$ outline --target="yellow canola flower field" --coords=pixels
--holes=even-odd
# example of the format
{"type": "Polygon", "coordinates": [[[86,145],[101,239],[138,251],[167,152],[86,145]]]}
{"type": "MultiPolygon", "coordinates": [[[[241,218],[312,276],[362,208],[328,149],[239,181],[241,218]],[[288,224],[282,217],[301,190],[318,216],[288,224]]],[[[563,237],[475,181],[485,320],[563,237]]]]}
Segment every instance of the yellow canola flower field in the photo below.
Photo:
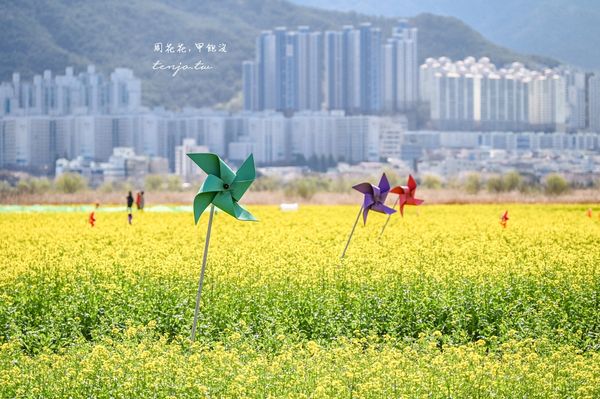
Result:
{"type": "Polygon", "coordinates": [[[378,237],[386,216],[370,213],[366,226],[358,226],[343,262],[339,258],[359,207],[342,206],[301,206],[298,212],[281,213],[277,207],[261,206],[249,207],[260,223],[239,222],[220,212],[214,221],[199,323],[198,343],[188,342],[208,216],[194,226],[192,213],[134,213],[133,225],[128,226],[126,213],[96,213],[96,227],[90,227],[84,213],[19,213],[0,216],[0,397],[285,397],[296,398],[481,397],[600,398],[600,220],[585,217],[585,205],[450,205],[406,208],[404,219],[395,214],[382,237],[378,237]],[[510,219],[504,230],[498,218],[508,207],[510,219]]]}

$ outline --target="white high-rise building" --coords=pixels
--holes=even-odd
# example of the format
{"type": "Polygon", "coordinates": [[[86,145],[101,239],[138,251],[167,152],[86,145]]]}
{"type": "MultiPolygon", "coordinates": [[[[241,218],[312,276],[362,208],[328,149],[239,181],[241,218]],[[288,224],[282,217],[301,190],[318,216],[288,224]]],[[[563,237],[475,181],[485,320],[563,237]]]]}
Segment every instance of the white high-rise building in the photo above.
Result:
{"type": "Polygon", "coordinates": [[[551,70],[547,70],[541,73],[537,72],[532,73],[531,80],[529,87],[529,118],[530,124],[549,130],[564,131],[567,115],[566,92],[566,87],[564,78],[551,70]]]}
{"type": "Polygon", "coordinates": [[[388,39],[387,43],[383,45],[382,52],[383,102],[384,110],[389,112],[398,111],[407,111],[415,108],[419,100],[419,73],[417,47],[417,40],[418,32],[417,28],[410,27],[406,21],[402,20],[397,27],[394,28],[392,38],[388,39]]]}
{"type": "Polygon", "coordinates": [[[567,130],[574,131],[582,130],[586,128],[586,74],[580,71],[567,69],[562,73],[566,81],[567,121],[567,130]]]}
{"type": "Polygon", "coordinates": [[[294,163],[303,161],[305,162],[313,157],[324,158],[333,157],[335,144],[335,119],[329,112],[323,112],[319,113],[297,113],[291,120],[290,134],[291,158],[294,163]]]}
{"type": "Polygon", "coordinates": [[[110,78],[110,109],[111,113],[129,113],[139,110],[141,103],[141,81],[135,78],[132,70],[125,68],[116,68],[110,78]]]}
{"type": "Polygon", "coordinates": [[[12,81],[0,84],[0,116],[7,115],[21,116],[28,115],[49,115],[54,116],[69,115],[119,114],[137,112],[141,109],[141,83],[128,68],[117,68],[108,79],[96,72],[94,66],[89,65],[86,72],[75,75],[72,67],[67,67],[64,75],[53,76],[51,70],[45,70],[42,75],[35,75],[31,82],[22,81],[19,73],[14,73],[12,81]]]}
{"type": "Polygon", "coordinates": [[[49,174],[54,172],[54,166],[56,159],[71,155],[70,142],[72,128],[67,117],[41,116],[11,116],[0,119],[0,167],[6,167],[27,169],[34,172],[49,174]]]}
{"type": "Polygon", "coordinates": [[[286,162],[288,158],[287,149],[287,121],[282,114],[270,114],[265,115],[253,115],[248,117],[247,126],[247,136],[254,144],[254,158],[256,163],[269,165],[274,164],[282,164],[286,162]]]}
{"type": "MultiPolygon", "coordinates": [[[[436,73],[441,72],[450,68],[451,60],[446,57],[440,57],[439,59],[427,58],[424,64],[421,65],[419,69],[419,96],[422,101],[431,102],[434,96],[433,87],[434,89],[434,81],[436,73]]],[[[464,62],[475,62],[474,58],[468,57],[464,62]]]]}
{"type": "Polygon", "coordinates": [[[380,117],[361,115],[345,116],[343,112],[335,111],[336,112],[300,113],[289,119],[290,127],[290,134],[291,160],[296,161],[300,159],[307,161],[314,157],[326,160],[341,161],[353,163],[365,161],[380,161],[380,117]]]}
{"type": "Polygon", "coordinates": [[[545,130],[564,130],[567,114],[565,79],[557,72],[550,70],[541,72],[528,70],[521,63],[514,63],[504,68],[497,69],[486,56],[478,61],[470,57],[462,61],[452,62],[445,57],[437,60],[429,59],[421,67],[421,94],[423,99],[429,103],[432,122],[435,127],[442,129],[520,130],[530,127],[545,130]]]}
{"type": "Polygon", "coordinates": [[[198,146],[194,138],[188,138],[183,140],[182,145],[175,147],[175,173],[182,178],[185,182],[189,182],[202,175],[203,173],[201,169],[186,155],[189,153],[206,153],[210,150],[205,146],[198,146]]]}
{"type": "Polygon", "coordinates": [[[407,129],[408,124],[405,116],[400,116],[394,117],[381,118],[379,121],[379,156],[384,159],[393,158],[400,159],[404,135],[407,129]]]}
{"type": "Polygon", "coordinates": [[[589,129],[594,132],[600,133],[600,75],[596,74],[589,78],[588,83],[588,107],[589,129]]]}

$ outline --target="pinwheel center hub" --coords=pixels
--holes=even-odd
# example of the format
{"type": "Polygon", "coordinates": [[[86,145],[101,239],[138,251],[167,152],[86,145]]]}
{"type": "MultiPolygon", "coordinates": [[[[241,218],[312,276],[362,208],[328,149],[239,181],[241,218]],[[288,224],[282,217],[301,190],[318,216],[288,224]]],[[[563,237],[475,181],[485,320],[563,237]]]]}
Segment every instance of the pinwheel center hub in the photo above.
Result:
{"type": "Polygon", "coordinates": [[[223,186],[224,189],[226,190],[230,188],[230,185],[226,183],[224,183],[223,186]]]}

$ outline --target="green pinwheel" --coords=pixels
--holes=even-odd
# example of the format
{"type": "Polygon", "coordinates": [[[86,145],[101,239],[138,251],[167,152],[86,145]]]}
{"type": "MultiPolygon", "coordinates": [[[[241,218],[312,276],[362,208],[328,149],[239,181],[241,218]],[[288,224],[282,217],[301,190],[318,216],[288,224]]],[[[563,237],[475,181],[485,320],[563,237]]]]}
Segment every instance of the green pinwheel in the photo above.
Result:
{"type": "Polygon", "coordinates": [[[238,203],[256,177],[254,161],[251,153],[235,174],[220,157],[211,153],[189,153],[188,156],[208,175],[194,199],[194,211],[195,223],[197,224],[203,212],[210,205],[210,214],[204,248],[203,257],[191,334],[191,341],[195,340],[196,331],[202,290],[214,211],[215,206],[239,220],[246,221],[256,221],[256,218],[240,205],[238,203]]]}
{"type": "Polygon", "coordinates": [[[214,204],[218,208],[239,220],[246,221],[256,221],[256,218],[240,205],[238,203],[256,177],[254,161],[251,153],[235,174],[224,161],[220,157],[215,154],[207,153],[191,153],[187,154],[208,176],[196,195],[194,201],[194,212],[195,222],[198,223],[200,217],[204,211],[210,204],[214,204]]]}

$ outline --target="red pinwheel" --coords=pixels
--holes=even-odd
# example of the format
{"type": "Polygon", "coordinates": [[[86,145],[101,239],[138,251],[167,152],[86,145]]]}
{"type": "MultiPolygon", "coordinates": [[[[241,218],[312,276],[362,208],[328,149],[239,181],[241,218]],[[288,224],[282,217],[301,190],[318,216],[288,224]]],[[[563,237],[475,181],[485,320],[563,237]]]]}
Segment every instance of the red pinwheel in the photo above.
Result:
{"type": "Polygon", "coordinates": [[[417,184],[414,178],[410,174],[409,176],[407,186],[400,186],[394,187],[390,192],[399,195],[397,202],[399,202],[399,207],[401,215],[403,216],[403,209],[405,205],[414,205],[416,206],[421,204],[425,201],[420,199],[415,198],[417,184]]]}
{"type": "Polygon", "coordinates": [[[364,199],[362,209],[364,223],[366,226],[366,221],[368,213],[371,210],[376,212],[383,213],[390,215],[396,212],[395,210],[389,207],[384,204],[388,194],[390,191],[390,185],[384,172],[381,178],[378,187],[366,182],[353,186],[354,189],[364,194],[364,199]]]}
{"type": "MultiPolygon", "coordinates": [[[[393,209],[399,203],[399,207],[401,215],[403,216],[403,209],[405,205],[414,205],[416,206],[421,204],[425,201],[420,199],[415,198],[415,196],[417,185],[412,175],[409,175],[407,186],[397,186],[393,188],[390,192],[399,195],[394,204],[393,209]]],[[[391,215],[390,215],[382,228],[380,235],[381,236],[385,230],[386,227],[389,222],[391,215]]]]}
{"type": "Polygon", "coordinates": [[[343,259],[362,212],[365,226],[369,210],[390,215],[396,212],[395,210],[385,205],[385,201],[390,190],[390,185],[384,172],[381,178],[378,187],[369,183],[359,183],[352,188],[360,192],[364,195],[363,203],[357,215],[356,219],[340,259],[343,259]]]}
{"type": "Polygon", "coordinates": [[[507,227],[507,223],[509,219],[508,213],[507,209],[504,214],[501,216],[500,220],[500,224],[501,224],[503,228],[505,228],[507,227]]]}

